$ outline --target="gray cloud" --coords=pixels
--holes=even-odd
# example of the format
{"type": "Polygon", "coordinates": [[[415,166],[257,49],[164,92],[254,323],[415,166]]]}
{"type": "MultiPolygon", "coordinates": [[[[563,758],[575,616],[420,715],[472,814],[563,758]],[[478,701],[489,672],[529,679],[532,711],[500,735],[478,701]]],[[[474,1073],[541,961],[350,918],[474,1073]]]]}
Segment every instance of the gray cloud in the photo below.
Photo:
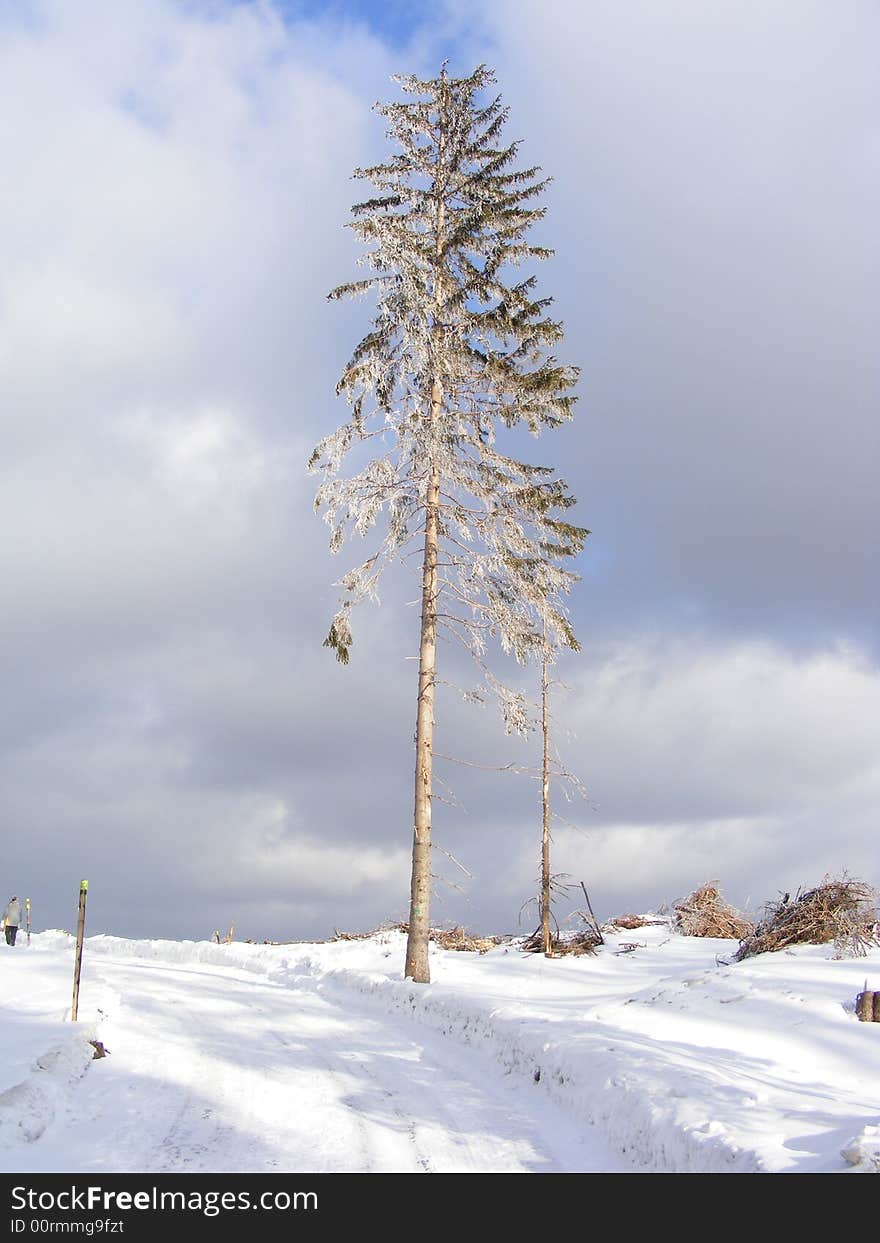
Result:
{"type": "MultiPolygon", "coordinates": [[[[446,7],[393,51],[362,22],[283,20],[270,5],[108,4],[75,14],[63,2],[35,4],[0,21],[0,151],[4,164],[0,281],[2,679],[0,770],[10,891],[30,892],[39,927],[71,923],[80,876],[89,875],[92,929],[131,935],[204,936],[235,918],[238,935],[289,940],[406,916],[416,635],[412,581],[388,582],[381,606],[358,617],[353,662],[343,670],[321,646],[349,551],[330,559],[304,464],[313,442],[339,420],[334,379],[366,324],[366,305],[327,305],[325,291],[354,272],[358,248],[342,227],[358,191],[349,171],[385,148],[371,101],[390,95],[389,73],[489,59],[512,111],[509,133],[554,177],[544,234],[559,256],[539,274],[566,322],[565,358],[584,367],[575,424],[526,450],[537,460],[563,464],[592,534],[573,614],[586,651],[563,669],[572,691],[558,698],[560,747],[590,788],[589,804],[556,805],[577,827],[557,826],[557,866],[588,882],[603,913],[672,899],[713,875],[739,900],[760,900],[844,866],[878,877],[872,813],[877,793],[876,589],[871,544],[878,379],[870,340],[878,289],[876,79],[869,58],[878,19],[872,6],[772,5],[497,3],[446,7]]],[[[491,772],[492,766],[533,762],[535,746],[505,739],[493,717],[445,694],[437,747],[487,767],[438,766],[450,788],[436,810],[438,917],[510,929],[537,873],[537,790],[531,778],[491,772]]],[[[446,650],[443,676],[467,677],[446,650]]]]}
{"type": "Polygon", "coordinates": [[[516,131],[555,180],[546,232],[559,255],[546,274],[568,328],[566,352],[583,366],[579,428],[564,440],[567,470],[576,478],[599,567],[601,590],[583,594],[583,617],[617,634],[626,608],[667,625],[670,618],[738,633],[772,633],[810,644],[838,630],[875,642],[877,594],[868,530],[878,449],[878,375],[871,332],[877,316],[879,248],[872,222],[880,195],[876,124],[878,89],[869,54],[878,16],[871,6],[855,4],[843,15],[821,4],[710,5],[687,0],[665,5],[549,2],[480,6],[516,131]]]}

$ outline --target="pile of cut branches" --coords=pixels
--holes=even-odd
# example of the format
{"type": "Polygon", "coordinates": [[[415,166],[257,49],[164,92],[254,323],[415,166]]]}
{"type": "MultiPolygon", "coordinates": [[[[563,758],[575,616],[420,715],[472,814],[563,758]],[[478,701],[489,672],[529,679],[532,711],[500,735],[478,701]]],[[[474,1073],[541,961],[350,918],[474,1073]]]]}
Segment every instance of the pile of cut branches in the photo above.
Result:
{"type": "MultiPolygon", "coordinates": [[[[589,926],[586,930],[551,937],[550,951],[552,957],[569,955],[576,956],[595,954],[599,945],[604,943],[600,934],[589,926]]],[[[544,953],[544,946],[540,928],[523,941],[521,947],[524,952],[535,953],[544,953]]]]}
{"type": "Polygon", "coordinates": [[[742,939],[751,935],[755,925],[722,898],[716,882],[709,882],[695,889],[689,896],[674,903],[676,929],[684,936],[742,939]]]}
{"type": "Polygon", "coordinates": [[[667,920],[654,918],[650,916],[631,913],[612,918],[602,927],[609,932],[620,930],[633,930],[647,926],[656,926],[666,924],[667,920]]]}
{"type": "Polygon", "coordinates": [[[796,944],[823,944],[833,942],[838,956],[864,956],[869,947],[880,944],[880,925],[876,906],[877,890],[866,882],[844,876],[839,879],[825,877],[820,885],[805,891],[799,890],[793,901],[786,892],[780,900],[767,903],[764,909],[764,917],[752,931],[744,937],[733,958],[738,961],[760,953],[777,951],[796,944]]]}
{"type": "MultiPolygon", "coordinates": [[[[429,939],[444,949],[451,950],[483,953],[508,939],[500,936],[479,937],[469,933],[460,925],[448,929],[432,928],[429,933],[429,939]]],[[[335,930],[331,941],[348,941],[365,940],[392,931],[408,934],[409,928],[408,921],[386,921],[370,932],[348,933],[335,930]]]]}
{"type": "Polygon", "coordinates": [[[432,929],[429,935],[431,940],[442,948],[447,950],[484,953],[503,942],[506,938],[498,936],[479,937],[469,933],[459,925],[447,930],[432,929]]]}
{"type": "Polygon", "coordinates": [[[386,921],[370,931],[360,932],[345,932],[334,928],[334,934],[328,942],[366,940],[377,936],[382,933],[393,931],[408,932],[408,924],[404,922],[392,921],[386,921]]]}

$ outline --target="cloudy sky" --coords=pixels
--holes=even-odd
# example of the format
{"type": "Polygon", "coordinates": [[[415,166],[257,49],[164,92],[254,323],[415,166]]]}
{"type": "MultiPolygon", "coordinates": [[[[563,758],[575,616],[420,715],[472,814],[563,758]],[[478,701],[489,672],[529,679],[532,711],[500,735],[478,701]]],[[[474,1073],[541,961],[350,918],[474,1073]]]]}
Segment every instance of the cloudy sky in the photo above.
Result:
{"type": "MultiPolygon", "coordinates": [[[[362,189],[350,172],[389,151],[373,101],[396,97],[390,74],[492,65],[511,115],[506,134],[553,178],[539,240],[557,250],[539,276],[567,330],[561,356],[582,368],[574,423],[534,444],[536,459],[563,468],[590,536],[572,613],[584,651],[564,664],[554,710],[559,747],[590,797],[558,807],[553,869],[585,883],[600,917],[671,902],[708,879],[751,908],[833,871],[880,882],[877,825],[880,717],[876,519],[880,174],[880,11],[872,0],[498,0],[249,2],[238,0],[0,0],[0,584],[0,804],[4,895],[31,896],[35,927],[73,927],[80,878],[90,879],[89,930],[136,936],[203,937],[234,922],[239,938],[298,939],[407,916],[417,627],[410,582],[389,583],[380,606],[359,613],[352,663],[344,669],[321,647],[349,551],[331,559],[304,464],[315,441],[343,420],[334,382],[367,323],[369,306],[328,304],[326,291],[357,274],[358,243],[343,226],[362,189]]],[[[530,931],[539,855],[539,789],[532,779],[489,769],[538,754],[505,739],[493,715],[446,698],[438,706],[438,746],[487,768],[442,767],[444,801],[435,808],[436,918],[487,931],[530,931]]]]}

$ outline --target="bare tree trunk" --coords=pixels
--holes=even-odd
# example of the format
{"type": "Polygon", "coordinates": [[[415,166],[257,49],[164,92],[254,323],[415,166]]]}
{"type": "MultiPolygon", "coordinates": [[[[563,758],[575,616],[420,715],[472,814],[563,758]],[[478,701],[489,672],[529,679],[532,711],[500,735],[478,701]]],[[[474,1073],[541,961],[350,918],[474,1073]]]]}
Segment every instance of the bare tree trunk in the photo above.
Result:
{"type": "MultiPolygon", "coordinates": [[[[436,467],[431,474],[428,486],[423,564],[418,706],[417,714],[414,819],[410,913],[405,971],[405,977],[419,983],[428,983],[430,979],[428,956],[430,920],[431,858],[431,813],[436,652],[437,578],[440,479],[436,467]]],[[[432,408],[440,403],[440,384],[435,382],[432,392],[432,408]]]]}
{"type": "Polygon", "coordinates": [[[542,949],[548,957],[551,953],[551,931],[550,926],[551,904],[550,881],[550,767],[549,744],[548,691],[548,665],[545,657],[542,661],[542,722],[543,744],[542,781],[542,810],[543,816],[542,839],[540,910],[542,949]]]}
{"type": "MultiPolygon", "coordinates": [[[[415,792],[410,914],[404,977],[419,983],[430,983],[429,957],[431,874],[431,827],[434,715],[436,667],[437,593],[440,514],[440,474],[437,459],[432,452],[426,500],[426,517],[423,562],[418,702],[416,732],[415,792]]],[[[443,191],[443,168],[445,133],[440,132],[437,173],[434,188],[436,207],[435,231],[434,318],[432,333],[436,349],[440,333],[439,322],[443,301],[442,259],[444,245],[445,211],[443,191]]],[[[438,359],[435,355],[435,368],[430,395],[430,425],[432,438],[441,421],[444,393],[438,359]]],[[[445,64],[441,75],[445,84],[445,64]]]]}

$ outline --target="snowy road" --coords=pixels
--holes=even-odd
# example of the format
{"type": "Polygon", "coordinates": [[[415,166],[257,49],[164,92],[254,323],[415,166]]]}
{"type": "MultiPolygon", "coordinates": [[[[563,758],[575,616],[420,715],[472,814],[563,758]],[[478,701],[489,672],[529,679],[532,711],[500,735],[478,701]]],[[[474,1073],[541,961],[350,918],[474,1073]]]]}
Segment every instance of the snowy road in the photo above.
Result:
{"type": "Polygon", "coordinates": [[[16,1170],[34,1172],[519,1172],[616,1171],[628,1169],[593,1130],[569,1117],[530,1084],[507,1074],[477,1049],[460,1047],[402,1017],[384,1019],[357,1007],[357,998],[345,1007],[315,992],[276,984],[245,971],[202,964],[162,965],[131,959],[91,958],[87,993],[98,998],[102,1037],[110,1056],[92,1063],[40,1138],[16,1152],[16,1170]]]}

